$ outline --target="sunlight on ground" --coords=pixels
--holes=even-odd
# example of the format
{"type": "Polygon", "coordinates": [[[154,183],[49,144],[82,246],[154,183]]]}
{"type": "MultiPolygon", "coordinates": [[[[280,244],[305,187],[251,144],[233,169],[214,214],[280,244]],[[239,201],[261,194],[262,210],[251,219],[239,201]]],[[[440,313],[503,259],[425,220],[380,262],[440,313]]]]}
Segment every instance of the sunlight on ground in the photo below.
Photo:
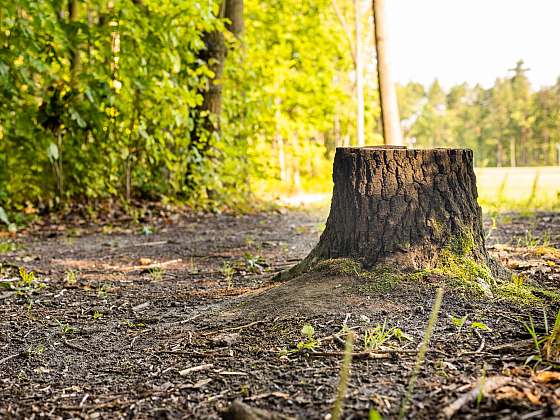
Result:
{"type": "MultiPolygon", "coordinates": [[[[503,168],[476,168],[476,172],[479,197],[479,202],[485,212],[503,211],[560,210],[560,167],[525,167],[513,168],[505,167],[503,168]]],[[[310,191],[284,195],[276,199],[279,205],[291,207],[300,207],[316,209],[327,209],[330,203],[331,193],[310,191]]]]}

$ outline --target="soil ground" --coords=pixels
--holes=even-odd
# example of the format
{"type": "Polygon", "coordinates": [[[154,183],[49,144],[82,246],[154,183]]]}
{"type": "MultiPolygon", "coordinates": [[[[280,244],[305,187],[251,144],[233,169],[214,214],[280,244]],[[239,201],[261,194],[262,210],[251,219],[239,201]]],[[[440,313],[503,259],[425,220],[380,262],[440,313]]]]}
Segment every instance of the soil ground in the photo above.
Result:
{"type": "MultiPolygon", "coordinates": [[[[290,299],[255,310],[255,302],[280,289],[273,276],[304,258],[319,238],[325,213],[291,211],[241,216],[177,214],[162,213],[137,223],[125,219],[93,225],[79,218],[31,227],[9,243],[4,240],[0,286],[0,418],[216,418],[237,398],[252,406],[303,419],[328,418],[336,395],[344,345],[342,328],[351,328],[357,336],[343,418],[367,418],[373,408],[385,418],[396,418],[410,377],[440,280],[401,283],[382,295],[347,295],[334,293],[329,303],[314,305],[312,299],[298,306],[298,287],[290,287],[290,299]],[[380,336],[394,326],[405,333],[384,341],[380,336]],[[305,324],[313,325],[315,344],[301,334],[305,324]],[[36,275],[25,283],[18,272],[21,266],[36,275]],[[364,354],[364,338],[367,331],[373,351],[364,354]]],[[[538,333],[545,333],[544,312],[551,326],[559,304],[543,293],[539,305],[484,298],[448,288],[408,412],[409,418],[443,417],[446,409],[481,382],[485,389],[457,406],[456,418],[560,418],[560,374],[551,364],[525,365],[527,358],[537,353],[525,325],[531,315],[538,333]]],[[[560,283],[560,213],[540,213],[528,215],[507,214],[485,220],[491,252],[530,285],[558,290],[560,283]]],[[[338,290],[331,277],[328,287],[338,290]]]]}

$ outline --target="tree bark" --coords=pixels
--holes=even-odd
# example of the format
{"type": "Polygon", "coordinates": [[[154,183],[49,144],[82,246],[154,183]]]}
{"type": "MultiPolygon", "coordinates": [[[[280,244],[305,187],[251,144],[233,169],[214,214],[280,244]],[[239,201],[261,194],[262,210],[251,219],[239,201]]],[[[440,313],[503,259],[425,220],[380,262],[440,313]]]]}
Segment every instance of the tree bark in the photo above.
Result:
{"type": "Polygon", "coordinates": [[[363,68],[362,36],[361,25],[362,27],[361,16],[360,0],[354,0],[355,36],[355,63],[356,81],[357,119],[356,128],[357,126],[357,144],[360,148],[365,145],[365,134],[364,129],[365,125],[364,112],[364,91],[363,68]]]}
{"type": "Polygon", "coordinates": [[[385,0],[373,0],[373,10],[377,61],[378,85],[380,99],[381,111],[381,116],[384,141],[385,145],[402,145],[403,141],[400,124],[400,119],[395,88],[392,78],[390,62],[387,53],[387,33],[385,25],[386,20],[384,6],[385,0]]]}
{"type": "MultiPolygon", "coordinates": [[[[220,132],[220,118],[222,106],[222,79],[227,53],[227,47],[224,35],[221,31],[216,30],[203,34],[204,47],[198,54],[200,60],[205,62],[214,75],[208,82],[207,89],[202,92],[203,101],[196,113],[196,122],[192,132],[189,153],[196,153],[203,158],[210,147],[213,135],[220,132]]],[[[244,29],[243,10],[243,0],[224,0],[220,7],[219,16],[228,19],[225,27],[239,39],[244,29]]],[[[186,183],[189,188],[195,187],[191,177],[197,164],[188,163],[185,175],[186,183]]]]}
{"type": "Polygon", "coordinates": [[[359,261],[367,269],[379,264],[394,265],[403,270],[435,269],[443,252],[451,253],[487,268],[494,275],[499,274],[499,268],[486,251],[481,218],[481,209],[477,202],[477,192],[472,150],[462,149],[445,149],[415,150],[402,147],[366,147],[362,148],[338,148],[335,155],[333,176],[334,186],[331,208],[325,229],[318,244],[294,272],[298,274],[309,269],[321,260],[348,258],[359,261]]]}

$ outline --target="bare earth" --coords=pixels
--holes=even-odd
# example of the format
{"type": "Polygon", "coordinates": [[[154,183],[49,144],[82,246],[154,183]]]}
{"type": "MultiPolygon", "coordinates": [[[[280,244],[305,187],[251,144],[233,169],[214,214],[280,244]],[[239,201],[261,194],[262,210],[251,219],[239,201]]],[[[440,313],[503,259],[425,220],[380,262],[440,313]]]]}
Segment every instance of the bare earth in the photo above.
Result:
{"type": "MultiPolygon", "coordinates": [[[[0,418],[218,418],[233,400],[241,399],[249,405],[304,419],[325,418],[331,411],[337,389],[344,344],[341,330],[345,324],[357,333],[355,352],[345,405],[344,418],[366,418],[372,408],[387,418],[397,417],[440,280],[401,284],[382,295],[360,296],[344,294],[346,279],[322,285],[320,277],[314,279],[318,297],[327,287],[333,290],[331,301],[314,303],[308,289],[300,298],[297,285],[285,290],[283,304],[254,305],[264,296],[276,296],[281,289],[271,277],[305,257],[317,240],[322,228],[322,216],[300,212],[272,213],[242,216],[216,215],[173,215],[162,212],[144,221],[151,229],[125,219],[93,226],[78,218],[55,225],[36,226],[16,239],[16,249],[0,254],[0,391],[0,418]],[[364,353],[364,331],[384,322],[387,327],[397,326],[410,337],[385,341],[371,354],[364,353]],[[319,342],[309,350],[297,351],[297,343],[305,341],[300,329],[310,323],[319,342]],[[36,279],[22,286],[17,270],[22,266],[35,272],[36,279]]],[[[525,366],[525,360],[536,352],[524,324],[531,314],[539,333],[544,333],[544,310],[551,325],[559,303],[541,296],[544,306],[515,304],[494,299],[475,298],[458,290],[447,289],[430,347],[415,388],[408,417],[432,419],[457,410],[457,418],[560,418],[560,372],[549,364],[525,366]],[[480,380],[484,389],[463,402],[457,400],[474,388],[480,380]],[[467,316],[461,330],[450,319],[467,316]],[[476,327],[479,322],[490,329],[476,327]]],[[[491,252],[518,273],[523,273],[525,282],[558,291],[560,284],[560,259],[555,252],[543,252],[538,246],[544,244],[551,250],[560,248],[560,213],[540,213],[534,216],[502,215],[490,233],[491,252]]]]}

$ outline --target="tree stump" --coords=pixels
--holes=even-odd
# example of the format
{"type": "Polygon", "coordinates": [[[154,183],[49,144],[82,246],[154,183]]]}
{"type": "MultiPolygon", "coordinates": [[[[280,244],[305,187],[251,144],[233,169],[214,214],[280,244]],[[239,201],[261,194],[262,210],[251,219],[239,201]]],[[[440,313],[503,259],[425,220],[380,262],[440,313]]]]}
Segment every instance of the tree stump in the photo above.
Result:
{"type": "Polygon", "coordinates": [[[333,173],[334,187],[329,217],[319,242],[306,259],[292,269],[290,277],[307,271],[322,260],[348,258],[360,262],[365,269],[382,264],[402,270],[415,271],[453,265],[468,267],[478,276],[488,279],[500,275],[502,269],[487,253],[482,225],[481,209],[477,202],[476,178],[473,169],[473,152],[466,149],[429,149],[425,150],[387,147],[337,148],[334,163],[333,173]]]}

